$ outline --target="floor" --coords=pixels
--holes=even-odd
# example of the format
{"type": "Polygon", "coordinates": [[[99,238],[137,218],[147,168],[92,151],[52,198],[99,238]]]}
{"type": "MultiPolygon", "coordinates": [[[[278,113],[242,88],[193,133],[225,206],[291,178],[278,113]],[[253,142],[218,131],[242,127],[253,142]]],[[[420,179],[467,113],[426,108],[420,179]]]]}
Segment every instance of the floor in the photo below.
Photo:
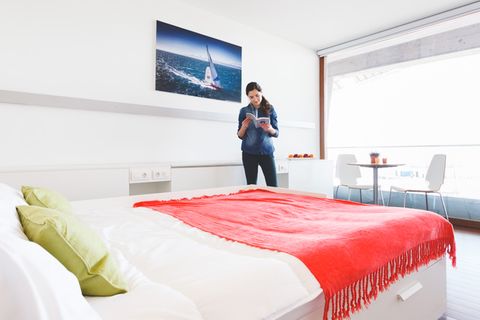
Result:
{"type": "Polygon", "coordinates": [[[480,320],[480,230],[455,227],[455,232],[457,251],[457,267],[453,268],[450,263],[447,269],[447,311],[446,316],[442,319],[449,320],[480,320]]]}

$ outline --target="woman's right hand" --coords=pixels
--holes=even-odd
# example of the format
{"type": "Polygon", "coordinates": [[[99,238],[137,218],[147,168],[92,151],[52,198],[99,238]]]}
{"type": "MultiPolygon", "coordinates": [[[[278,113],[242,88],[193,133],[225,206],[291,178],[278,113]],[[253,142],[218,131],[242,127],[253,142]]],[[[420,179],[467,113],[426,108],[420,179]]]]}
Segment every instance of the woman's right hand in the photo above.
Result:
{"type": "Polygon", "coordinates": [[[249,125],[251,121],[251,119],[249,118],[245,118],[242,122],[242,127],[246,129],[246,127],[247,129],[249,125]]]}

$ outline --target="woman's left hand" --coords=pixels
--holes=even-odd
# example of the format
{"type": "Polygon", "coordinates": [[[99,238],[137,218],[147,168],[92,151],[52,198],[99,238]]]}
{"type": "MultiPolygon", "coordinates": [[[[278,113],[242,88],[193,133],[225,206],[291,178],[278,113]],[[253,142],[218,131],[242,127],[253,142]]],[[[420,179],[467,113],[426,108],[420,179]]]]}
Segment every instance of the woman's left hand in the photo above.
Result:
{"type": "Polygon", "coordinates": [[[271,134],[271,135],[275,134],[275,129],[270,125],[272,124],[266,123],[262,123],[264,124],[260,124],[260,127],[267,133],[271,134]]]}

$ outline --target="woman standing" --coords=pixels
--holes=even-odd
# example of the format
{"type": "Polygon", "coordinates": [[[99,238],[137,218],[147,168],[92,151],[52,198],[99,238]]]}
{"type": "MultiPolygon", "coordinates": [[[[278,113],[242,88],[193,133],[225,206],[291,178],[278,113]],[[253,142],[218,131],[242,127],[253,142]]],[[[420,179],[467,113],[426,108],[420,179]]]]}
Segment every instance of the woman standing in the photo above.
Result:
{"type": "Polygon", "coordinates": [[[262,90],[259,84],[255,82],[250,82],[246,87],[246,94],[250,100],[250,104],[240,110],[238,121],[238,129],[237,134],[239,138],[243,140],[241,145],[242,153],[242,160],[246,176],[247,184],[257,184],[258,166],[262,168],[267,186],[277,187],[276,168],[274,158],[274,148],[272,138],[278,136],[279,132],[277,122],[277,115],[274,108],[262,94],[262,90]],[[253,116],[256,118],[268,118],[270,121],[258,122],[252,120],[253,116]],[[247,114],[252,114],[252,116],[247,117],[247,114]]]}

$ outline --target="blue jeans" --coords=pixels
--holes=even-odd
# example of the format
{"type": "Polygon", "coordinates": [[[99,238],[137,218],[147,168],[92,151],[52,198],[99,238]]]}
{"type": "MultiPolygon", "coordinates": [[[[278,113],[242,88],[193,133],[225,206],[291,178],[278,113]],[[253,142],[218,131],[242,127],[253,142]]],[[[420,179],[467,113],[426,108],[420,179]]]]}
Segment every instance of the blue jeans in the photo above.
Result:
{"type": "Polygon", "coordinates": [[[254,155],[242,152],[242,161],[244,168],[247,184],[256,184],[258,175],[258,165],[262,168],[267,186],[277,187],[277,181],[276,168],[273,154],[271,155],[254,155]]]}

